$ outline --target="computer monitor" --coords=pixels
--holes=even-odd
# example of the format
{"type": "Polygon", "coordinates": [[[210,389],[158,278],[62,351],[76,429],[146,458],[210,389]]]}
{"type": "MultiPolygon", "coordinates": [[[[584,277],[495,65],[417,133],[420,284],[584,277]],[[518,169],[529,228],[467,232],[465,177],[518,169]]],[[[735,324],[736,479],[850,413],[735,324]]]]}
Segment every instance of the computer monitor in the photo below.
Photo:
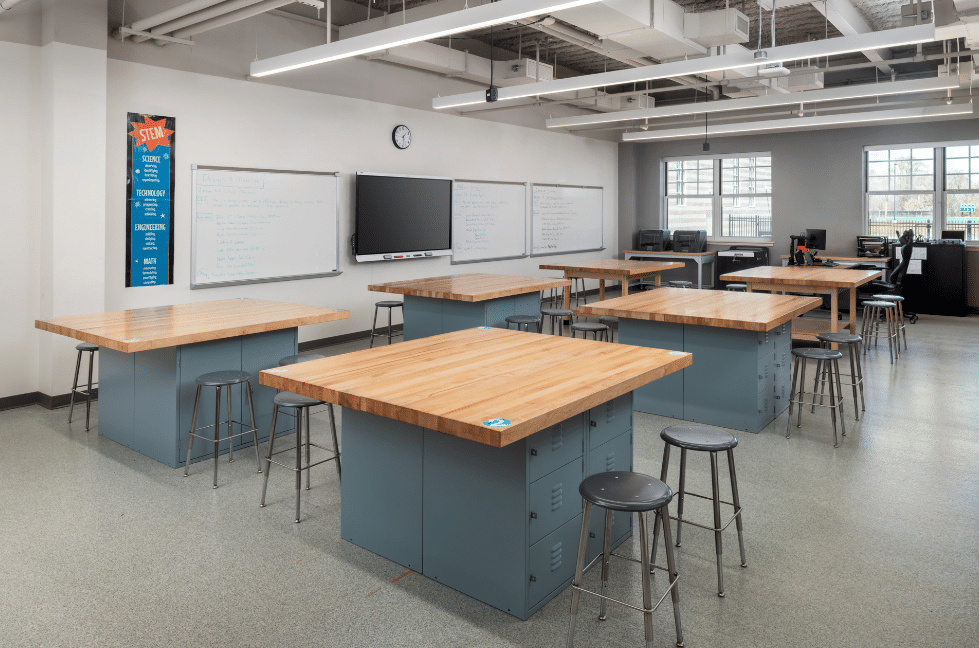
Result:
{"type": "Polygon", "coordinates": [[[676,230],[673,234],[673,250],[679,252],[693,252],[695,253],[704,252],[706,245],[706,230],[676,230]]]}
{"type": "Polygon", "coordinates": [[[807,248],[818,250],[826,250],[826,229],[806,229],[807,244],[807,248]]]}
{"type": "Polygon", "coordinates": [[[966,232],[963,230],[942,230],[941,235],[941,239],[956,239],[960,240],[965,241],[966,236],[966,232]]]}

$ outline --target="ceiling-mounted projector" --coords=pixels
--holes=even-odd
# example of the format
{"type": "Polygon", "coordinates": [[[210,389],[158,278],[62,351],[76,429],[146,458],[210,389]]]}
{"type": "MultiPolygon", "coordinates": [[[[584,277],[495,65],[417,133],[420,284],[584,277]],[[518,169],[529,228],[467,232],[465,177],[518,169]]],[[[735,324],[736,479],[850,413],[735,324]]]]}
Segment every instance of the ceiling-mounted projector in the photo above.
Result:
{"type": "Polygon", "coordinates": [[[774,63],[769,63],[763,66],[758,66],[758,72],[759,76],[771,77],[780,76],[785,76],[790,74],[790,70],[786,68],[779,62],[772,62],[774,63]]]}

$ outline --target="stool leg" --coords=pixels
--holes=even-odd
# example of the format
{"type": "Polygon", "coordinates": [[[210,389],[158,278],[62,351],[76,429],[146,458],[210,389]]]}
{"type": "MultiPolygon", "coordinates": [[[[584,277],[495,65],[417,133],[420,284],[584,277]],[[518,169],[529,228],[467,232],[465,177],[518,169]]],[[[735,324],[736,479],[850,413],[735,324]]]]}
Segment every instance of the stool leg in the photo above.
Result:
{"type": "MultiPolygon", "coordinates": [[[[855,356],[858,379],[861,404],[861,410],[865,410],[865,402],[862,371],[860,354],[860,350],[858,347],[855,352],[855,356]]],[[[859,344],[863,346],[862,340],[859,344]]]]}
{"type": "Polygon", "coordinates": [[[86,409],[86,419],[85,430],[89,432],[90,415],[92,392],[94,357],[94,352],[89,352],[88,379],[86,409]]]}
{"type": "Polygon", "coordinates": [[[838,447],[836,416],[834,381],[830,380],[830,399],[831,405],[830,409],[834,438],[834,448],[838,447]]]}
{"type": "Polygon", "coordinates": [[[82,354],[81,349],[77,353],[76,368],[75,370],[73,384],[70,397],[70,405],[68,422],[71,423],[73,412],[73,407],[75,398],[75,394],[78,384],[78,379],[82,354]]]}
{"type": "Polygon", "coordinates": [[[738,490],[735,466],[733,454],[733,449],[728,449],[727,454],[731,483],[732,495],[732,499],[735,509],[735,519],[738,537],[741,561],[741,567],[746,567],[746,561],[743,537],[743,527],[740,502],[738,490]]]}
{"type": "Polygon", "coordinates": [[[234,434],[233,427],[232,404],[232,386],[226,386],[227,393],[228,429],[229,453],[229,463],[234,461],[233,453],[234,439],[232,436],[234,434]]]}
{"type": "Polygon", "coordinates": [[[716,552],[718,587],[718,597],[724,597],[722,561],[723,548],[722,542],[719,483],[717,460],[716,452],[709,452],[710,456],[714,521],[715,544],[716,552]]]}
{"type": "Polygon", "coordinates": [[[369,348],[372,348],[375,337],[376,325],[376,319],[378,314],[378,310],[379,306],[375,305],[375,311],[372,323],[371,337],[370,344],[369,348]]]}
{"type": "Polygon", "coordinates": [[[219,449],[220,410],[221,402],[220,396],[221,392],[221,388],[219,385],[216,389],[215,416],[213,450],[213,489],[217,488],[218,461],[219,449]]]}
{"type": "Polygon", "coordinates": [[[392,319],[393,308],[388,307],[388,330],[387,332],[389,345],[391,345],[393,340],[393,336],[392,319]]]}
{"type": "Polygon", "coordinates": [[[332,403],[328,404],[329,410],[331,430],[335,455],[336,459],[335,460],[338,477],[339,482],[341,478],[341,469],[340,452],[338,444],[333,405],[332,403]]]}
{"type": "Polygon", "coordinates": [[[306,474],[306,490],[311,490],[311,472],[310,467],[311,463],[310,442],[310,408],[308,407],[303,409],[305,410],[305,450],[306,466],[304,470],[306,474]]]}
{"type": "Polygon", "coordinates": [[[273,454],[277,417],[279,409],[279,405],[275,405],[273,409],[270,434],[269,439],[269,445],[266,458],[264,475],[260,506],[265,508],[267,487],[269,478],[271,462],[271,457],[273,454]]]}
{"type": "MultiPolygon", "coordinates": [[[[811,412],[815,413],[815,407],[818,389],[820,382],[821,373],[822,375],[824,389],[825,387],[825,369],[821,360],[817,360],[815,373],[811,408],[811,412]]],[[[820,404],[823,402],[821,397],[820,404]]]]}
{"type": "MultiPolygon", "coordinates": [[[[607,596],[607,588],[610,566],[610,551],[611,529],[613,518],[613,511],[610,509],[606,509],[605,516],[603,537],[602,571],[601,575],[602,579],[601,592],[602,596],[607,596]]],[[[600,604],[600,613],[598,618],[601,622],[607,619],[606,615],[607,601],[603,597],[600,604]]],[[[645,555],[645,549],[641,552],[645,555]]]]}
{"type": "Polygon", "coordinates": [[[638,514],[640,530],[640,541],[641,545],[640,552],[642,571],[642,582],[643,604],[644,625],[646,648],[652,648],[653,644],[652,609],[652,602],[650,578],[649,574],[650,568],[646,547],[648,546],[648,533],[647,512],[641,512],[638,514]]]}
{"type": "MultiPolygon", "coordinates": [[[[793,377],[790,390],[790,397],[788,409],[788,414],[786,432],[786,438],[790,437],[792,414],[792,410],[795,403],[796,393],[796,389],[798,385],[798,381],[800,365],[800,359],[796,358],[794,361],[793,377]]],[[[801,403],[799,403],[799,407],[801,408],[801,403]]]]}
{"type": "Polygon", "coordinates": [[[905,351],[907,351],[906,333],[906,326],[904,322],[903,301],[898,301],[898,310],[900,321],[901,326],[900,328],[902,335],[904,341],[905,351]]]}
{"type": "MultiPolygon", "coordinates": [[[[658,514],[654,521],[653,543],[650,556],[650,562],[655,565],[656,561],[656,556],[658,544],[658,539],[661,521],[658,514]]],[[[670,448],[670,444],[664,444],[664,448],[660,481],[666,484],[667,475],[669,466],[670,448]]],[[[668,545],[670,541],[668,537],[667,541],[668,545]]]]}
{"type": "Polygon", "coordinates": [[[252,387],[250,381],[246,381],[246,393],[249,411],[257,464],[257,472],[261,473],[262,471],[256,420],[253,403],[253,398],[252,387]]]}
{"type": "Polygon", "coordinates": [[[836,376],[836,382],[837,388],[839,415],[841,427],[841,435],[846,436],[845,426],[844,405],[843,406],[844,401],[838,358],[832,361],[833,366],[830,375],[831,380],[834,372],[836,376]]]}
{"type": "Polygon", "coordinates": [[[687,450],[681,447],[680,475],[679,478],[678,505],[677,528],[676,541],[675,546],[680,548],[681,544],[682,523],[684,500],[686,469],[686,458],[687,450]]]}
{"type": "Polygon", "coordinates": [[[199,408],[201,393],[201,385],[197,385],[196,394],[189,437],[188,442],[187,459],[186,459],[184,476],[187,478],[194,438],[194,434],[196,426],[196,420],[199,408]]]}
{"type": "Polygon", "coordinates": [[[592,504],[586,500],[582,517],[582,524],[579,542],[575,574],[572,586],[572,595],[569,633],[567,644],[568,648],[573,648],[575,626],[581,594],[580,589],[586,555],[587,543],[589,531],[590,517],[592,504]]]}
{"type": "Polygon", "coordinates": [[[295,502],[296,510],[295,520],[298,524],[300,520],[300,498],[302,471],[301,466],[302,449],[303,445],[301,432],[302,424],[302,413],[298,408],[296,411],[296,422],[295,426],[296,442],[295,479],[295,502]]]}
{"type": "Polygon", "coordinates": [[[682,627],[680,617],[679,604],[678,573],[676,567],[674,552],[671,540],[671,535],[670,520],[668,510],[668,506],[664,505],[658,512],[663,524],[665,545],[667,558],[667,568],[669,576],[671,592],[671,597],[673,605],[675,626],[677,638],[677,646],[682,648],[683,642],[682,627]]]}
{"type": "Polygon", "coordinates": [[[801,374],[799,386],[799,405],[798,412],[797,427],[801,428],[801,421],[802,405],[804,398],[804,388],[806,384],[805,378],[807,361],[803,358],[800,358],[801,366],[801,374]]]}
{"type": "Polygon", "coordinates": [[[854,344],[847,344],[850,368],[850,378],[852,385],[855,415],[855,420],[859,420],[857,385],[858,380],[855,366],[854,353],[854,344]]]}

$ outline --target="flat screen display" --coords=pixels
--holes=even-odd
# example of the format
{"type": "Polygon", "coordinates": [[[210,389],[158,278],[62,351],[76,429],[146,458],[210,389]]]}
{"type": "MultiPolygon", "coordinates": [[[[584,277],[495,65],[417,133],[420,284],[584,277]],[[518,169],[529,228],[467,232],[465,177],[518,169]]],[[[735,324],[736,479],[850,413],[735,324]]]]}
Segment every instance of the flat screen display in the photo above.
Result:
{"type": "Polygon", "coordinates": [[[392,258],[410,258],[451,254],[451,231],[452,179],[358,173],[356,179],[356,223],[355,254],[358,261],[381,260],[392,258]]]}

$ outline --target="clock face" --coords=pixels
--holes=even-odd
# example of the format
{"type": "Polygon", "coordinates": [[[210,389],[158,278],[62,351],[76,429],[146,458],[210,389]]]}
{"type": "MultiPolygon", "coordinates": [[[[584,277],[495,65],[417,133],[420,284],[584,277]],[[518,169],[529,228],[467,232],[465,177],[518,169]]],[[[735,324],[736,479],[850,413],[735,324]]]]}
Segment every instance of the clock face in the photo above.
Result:
{"type": "Polygon", "coordinates": [[[393,141],[396,147],[400,149],[407,149],[411,142],[411,134],[409,128],[403,125],[399,125],[394,130],[392,134],[393,141]]]}

